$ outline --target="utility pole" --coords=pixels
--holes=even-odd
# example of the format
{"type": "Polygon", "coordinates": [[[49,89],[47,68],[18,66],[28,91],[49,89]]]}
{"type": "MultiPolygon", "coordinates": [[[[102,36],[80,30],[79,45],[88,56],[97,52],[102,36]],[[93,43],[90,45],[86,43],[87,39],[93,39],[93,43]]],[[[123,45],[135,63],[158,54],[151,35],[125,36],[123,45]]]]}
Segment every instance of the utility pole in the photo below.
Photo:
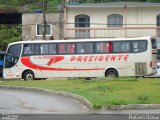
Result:
{"type": "Polygon", "coordinates": [[[46,12],[45,14],[46,5],[45,0],[43,0],[43,40],[46,40],[46,23],[47,25],[46,18],[46,12]]]}

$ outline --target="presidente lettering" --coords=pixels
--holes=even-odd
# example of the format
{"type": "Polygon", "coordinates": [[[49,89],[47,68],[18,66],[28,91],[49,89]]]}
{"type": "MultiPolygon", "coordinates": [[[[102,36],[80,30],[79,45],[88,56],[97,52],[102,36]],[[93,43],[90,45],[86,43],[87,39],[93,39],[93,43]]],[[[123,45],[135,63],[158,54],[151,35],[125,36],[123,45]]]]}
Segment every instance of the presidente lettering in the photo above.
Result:
{"type": "Polygon", "coordinates": [[[127,61],[129,56],[130,55],[101,55],[91,56],[85,55],[87,56],[72,56],[70,59],[71,62],[89,62],[104,61],[127,61]]]}

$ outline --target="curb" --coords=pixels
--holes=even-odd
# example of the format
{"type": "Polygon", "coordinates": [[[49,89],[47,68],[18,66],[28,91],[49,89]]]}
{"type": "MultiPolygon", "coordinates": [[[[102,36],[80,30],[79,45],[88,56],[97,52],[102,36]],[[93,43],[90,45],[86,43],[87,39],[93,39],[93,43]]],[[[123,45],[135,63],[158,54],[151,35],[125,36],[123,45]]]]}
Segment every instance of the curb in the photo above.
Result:
{"type": "Polygon", "coordinates": [[[9,89],[24,90],[32,91],[41,92],[53,94],[60,95],[66,97],[70,97],[68,98],[74,99],[79,101],[85,105],[91,110],[92,110],[92,106],[93,106],[88,100],[81,96],[66,92],[53,90],[40,88],[32,87],[17,86],[2,85],[0,85],[0,88],[9,89]]]}
{"type": "Polygon", "coordinates": [[[160,104],[130,104],[128,105],[113,105],[109,107],[102,107],[102,110],[128,110],[141,109],[160,109],[160,104]]]}

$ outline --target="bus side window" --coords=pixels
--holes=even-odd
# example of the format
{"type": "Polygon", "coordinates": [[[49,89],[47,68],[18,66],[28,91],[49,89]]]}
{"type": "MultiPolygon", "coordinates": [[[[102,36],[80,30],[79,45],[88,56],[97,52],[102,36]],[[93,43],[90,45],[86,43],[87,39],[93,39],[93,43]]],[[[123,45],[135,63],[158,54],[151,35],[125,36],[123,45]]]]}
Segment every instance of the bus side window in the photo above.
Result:
{"type": "Polygon", "coordinates": [[[75,52],[75,44],[73,43],[63,43],[59,44],[59,53],[62,54],[74,54],[75,52]]]}
{"type": "Polygon", "coordinates": [[[26,43],[24,46],[24,55],[28,55],[31,54],[30,48],[26,43]]]}
{"type": "Polygon", "coordinates": [[[122,42],[121,45],[121,52],[126,53],[131,52],[131,42],[122,42]]]}
{"type": "Polygon", "coordinates": [[[109,51],[109,43],[107,42],[106,44],[106,41],[103,45],[103,52],[108,53],[109,51]]]}
{"type": "Polygon", "coordinates": [[[81,49],[80,52],[81,53],[85,53],[85,49],[81,49]]]}
{"type": "Polygon", "coordinates": [[[89,43],[88,42],[84,43],[77,43],[77,53],[80,53],[89,54],[93,53],[93,43],[89,43]]]}
{"type": "Polygon", "coordinates": [[[146,41],[135,41],[137,42],[133,42],[132,45],[132,51],[135,52],[142,52],[146,50],[147,48],[147,46],[146,41]]]}
{"type": "Polygon", "coordinates": [[[113,52],[120,53],[130,53],[131,51],[131,42],[121,41],[120,42],[118,42],[120,41],[114,42],[114,43],[113,47],[114,45],[113,52]]]}
{"type": "Polygon", "coordinates": [[[85,46],[85,53],[89,53],[89,54],[93,53],[93,43],[86,43],[85,46]]]}
{"type": "Polygon", "coordinates": [[[67,52],[68,53],[74,54],[75,52],[75,44],[73,43],[69,43],[71,44],[67,44],[67,49],[68,47],[67,52]]]}
{"type": "Polygon", "coordinates": [[[109,42],[97,42],[95,46],[96,47],[95,50],[96,53],[108,53],[109,51],[109,42]]]}
{"type": "Polygon", "coordinates": [[[139,44],[139,51],[141,52],[146,50],[146,45],[147,47],[146,41],[140,41],[139,44]]]}
{"type": "Polygon", "coordinates": [[[84,43],[77,43],[77,51],[78,55],[80,53],[85,53],[84,47],[84,43]]]}
{"type": "Polygon", "coordinates": [[[39,55],[40,50],[39,49],[39,44],[35,44],[34,47],[34,53],[35,55],[39,55]]]}
{"type": "Polygon", "coordinates": [[[41,52],[39,52],[43,55],[47,55],[48,53],[48,44],[41,44],[40,49],[41,52]]]}
{"type": "Polygon", "coordinates": [[[134,52],[138,52],[138,42],[133,42],[132,45],[132,51],[134,52]]]}
{"type": "Polygon", "coordinates": [[[60,43],[59,46],[59,53],[61,54],[65,54],[66,52],[66,44],[62,43],[60,43]]]}
{"type": "Polygon", "coordinates": [[[56,48],[56,44],[49,44],[49,54],[52,54],[50,55],[55,54],[57,53],[56,48]]]}
{"type": "Polygon", "coordinates": [[[113,52],[117,53],[121,52],[121,42],[113,42],[113,52]]]}
{"type": "Polygon", "coordinates": [[[25,44],[24,47],[23,51],[23,55],[34,55],[34,44],[25,44]]]}

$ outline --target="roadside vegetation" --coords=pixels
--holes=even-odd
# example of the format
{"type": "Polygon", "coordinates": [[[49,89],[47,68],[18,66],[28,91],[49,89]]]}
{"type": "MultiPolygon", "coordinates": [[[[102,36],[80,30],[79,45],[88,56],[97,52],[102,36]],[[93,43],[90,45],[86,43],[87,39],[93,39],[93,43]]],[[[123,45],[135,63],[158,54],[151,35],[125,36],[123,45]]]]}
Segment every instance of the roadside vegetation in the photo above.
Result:
{"type": "Polygon", "coordinates": [[[9,43],[19,41],[23,40],[22,39],[21,35],[22,31],[22,27],[18,25],[0,25],[0,51],[5,51],[9,43]]]}
{"type": "Polygon", "coordinates": [[[160,79],[156,78],[135,78],[122,77],[112,80],[110,80],[106,78],[98,78],[90,80],[78,79],[64,79],[44,80],[27,81],[17,80],[7,80],[0,82],[0,85],[11,85],[18,86],[35,87],[54,90],[61,91],[63,91],[76,94],[84,97],[90,101],[93,105],[93,107],[98,109],[104,107],[109,107],[112,105],[117,105],[138,104],[160,104],[160,79]]]}
{"type": "MultiPolygon", "coordinates": [[[[65,4],[66,0],[0,0],[0,8],[6,8],[15,9],[20,11],[22,10],[24,12],[32,12],[32,13],[36,11],[34,10],[42,10],[43,6],[43,1],[45,4],[45,11],[48,12],[61,12],[57,9],[58,7],[58,5],[62,5],[65,4]]],[[[73,0],[75,1],[71,0],[70,1],[71,3],[75,2],[76,3],[99,3],[116,2],[160,2],[159,0],[73,0]]]]}

